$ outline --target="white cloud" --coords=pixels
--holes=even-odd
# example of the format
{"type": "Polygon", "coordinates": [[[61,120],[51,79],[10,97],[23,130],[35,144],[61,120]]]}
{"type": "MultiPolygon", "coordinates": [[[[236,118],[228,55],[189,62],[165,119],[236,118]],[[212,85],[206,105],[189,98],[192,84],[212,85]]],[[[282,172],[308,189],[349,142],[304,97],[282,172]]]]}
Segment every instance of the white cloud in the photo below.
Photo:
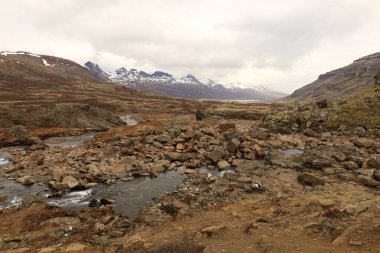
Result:
{"type": "Polygon", "coordinates": [[[0,12],[0,28],[2,35],[0,42],[0,50],[22,50],[65,57],[83,63],[88,60],[96,61],[108,71],[122,66],[150,71],[158,69],[180,76],[191,73],[202,79],[211,78],[226,82],[238,81],[249,86],[262,84],[277,90],[290,92],[312,81],[321,73],[350,63],[356,58],[378,51],[380,6],[377,1],[367,0],[319,0],[311,1],[291,0],[287,1],[273,0],[262,1],[254,0],[196,0],[192,1],[178,0],[80,0],[51,1],[47,0],[3,0],[0,12]]]}

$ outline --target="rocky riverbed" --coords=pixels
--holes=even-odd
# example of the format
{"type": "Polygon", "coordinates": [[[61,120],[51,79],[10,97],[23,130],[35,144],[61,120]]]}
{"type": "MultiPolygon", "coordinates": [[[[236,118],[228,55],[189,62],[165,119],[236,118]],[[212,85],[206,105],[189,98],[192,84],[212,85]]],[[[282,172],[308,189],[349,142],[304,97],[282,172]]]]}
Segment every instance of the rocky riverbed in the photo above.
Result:
{"type": "Polygon", "coordinates": [[[286,248],[296,249],[300,252],[324,252],[327,248],[335,252],[378,252],[380,248],[376,236],[380,230],[379,190],[380,186],[380,139],[373,132],[350,135],[329,131],[312,134],[306,132],[282,133],[270,130],[258,121],[246,120],[206,119],[198,121],[189,116],[179,121],[167,120],[155,125],[151,122],[113,128],[109,131],[62,140],[58,138],[43,141],[35,140],[34,145],[2,148],[1,153],[0,177],[5,179],[0,198],[3,208],[0,235],[0,246],[6,252],[55,252],[59,250],[66,252],[105,252],[247,252],[286,252],[286,248]],[[12,178],[13,186],[21,192],[15,198],[6,188],[12,178]],[[319,250],[312,251],[313,242],[318,240],[319,250]],[[254,240],[254,244],[247,244],[246,240],[254,240]],[[285,242],[283,236],[290,237],[285,242]],[[234,241],[228,245],[224,241],[234,241]]]}

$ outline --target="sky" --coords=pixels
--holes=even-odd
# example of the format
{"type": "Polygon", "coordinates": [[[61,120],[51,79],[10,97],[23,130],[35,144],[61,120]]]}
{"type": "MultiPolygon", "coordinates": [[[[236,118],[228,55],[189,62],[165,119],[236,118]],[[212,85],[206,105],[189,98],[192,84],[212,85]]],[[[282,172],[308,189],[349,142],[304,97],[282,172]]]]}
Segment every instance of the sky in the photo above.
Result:
{"type": "Polygon", "coordinates": [[[315,80],[319,74],[347,65],[357,58],[380,51],[380,2],[375,0],[201,0],[9,0],[1,0],[0,17],[0,51],[25,51],[67,58],[82,64],[89,60],[97,63],[107,72],[120,67],[133,68],[150,72],[157,70],[168,72],[179,78],[190,73],[200,79],[213,79],[222,83],[239,82],[248,87],[262,85],[272,89],[289,93],[315,80]]]}

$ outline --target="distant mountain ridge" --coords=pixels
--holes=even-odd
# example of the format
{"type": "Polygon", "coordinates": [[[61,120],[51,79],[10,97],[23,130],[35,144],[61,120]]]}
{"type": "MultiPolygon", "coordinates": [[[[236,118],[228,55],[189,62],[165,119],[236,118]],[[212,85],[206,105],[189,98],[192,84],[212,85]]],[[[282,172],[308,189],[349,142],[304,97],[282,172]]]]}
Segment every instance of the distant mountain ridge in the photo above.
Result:
{"type": "Polygon", "coordinates": [[[130,87],[138,90],[158,93],[173,96],[191,99],[210,99],[253,100],[266,101],[276,99],[287,95],[284,93],[273,91],[262,86],[259,86],[251,88],[246,88],[239,83],[223,84],[213,80],[201,81],[194,76],[189,74],[184,77],[177,79],[170,74],[162,71],[156,71],[150,74],[144,71],[140,71],[136,69],[127,69],[123,67],[120,68],[108,73],[104,72],[97,64],[90,62],[86,62],[85,65],[90,71],[101,79],[130,87]]]}
{"type": "Polygon", "coordinates": [[[369,55],[365,56],[356,60],[350,65],[320,75],[317,80],[297,90],[285,99],[297,100],[308,99],[316,99],[338,97],[354,93],[375,85],[375,77],[380,75],[380,52],[369,55]]]}

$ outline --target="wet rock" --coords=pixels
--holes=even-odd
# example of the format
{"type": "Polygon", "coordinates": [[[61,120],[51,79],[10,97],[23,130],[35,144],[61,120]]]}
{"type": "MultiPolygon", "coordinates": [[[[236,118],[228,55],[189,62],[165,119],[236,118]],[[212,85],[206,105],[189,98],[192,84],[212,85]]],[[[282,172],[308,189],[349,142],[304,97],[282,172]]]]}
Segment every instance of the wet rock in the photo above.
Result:
{"type": "Polygon", "coordinates": [[[111,198],[103,198],[100,200],[100,204],[103,205],[111,205],[117,202],[115,201],[117,200],[115,200],[111,198]]]}
{"type": "Polygon", "coordinates": [[[68,189],[68,185],[66,184],[61,183],[56,181],[49,181],[49,184],[52,189],[58,192],[60,192],[64,191],[68,189]]]}
{"type": "Polygon", "coordinates": [[[16,180],[17,182],[22,184],[23,185],[32,185],[36,182],[35,181],[31,176],[25,176],[21,178],[19,178],[16,180]]]}
{"type": "Polygon", "coordinates": [[[222,160],[217,163],[217,167],[221,170],[222,170],[226,169],[230,167],[230,165],[227,161],[223,160],[222,160]]]}
{"type": "Polygon", "coordinates": [[[65,176],[62,181],[62,184],[66,184],[70,190],[71,189],[72,189],[78,186],[79,185],[79,181],[75,178],[71,176],[65,176]]]}
{"type": "Polygon", "coordinates": [[[375,155],[371,157],[367,162],[367,164],[371,167],[376,169],[380,169],[380,155],[375,155]]]}
{"type": "Polygon", "coordinates": [[[319,185],[323,185],[325,184],[324,180],[317,176],[313,174],[309,173],[304,173],[298,176],[298,181],[302,184],[308,186],[314,187],[319,185]]]}
{"type": "Polygon", "coordinates": [[[227,150],[232,153],[235,153],[238,148],[239,148],[240,142],[237,138],[233,138],[227,145],[227,150]]]}
{"type": "Polygon", "coordinates": [[[101,205],[100,201],[96,199],[92,199],[89,203],[89,207],[100,207],[101,205]]]}
{"type": "Polygon", "coordinates": [[[8,199],[8,196],[6,195],[0,194],[0,203],[8,199]]]}

